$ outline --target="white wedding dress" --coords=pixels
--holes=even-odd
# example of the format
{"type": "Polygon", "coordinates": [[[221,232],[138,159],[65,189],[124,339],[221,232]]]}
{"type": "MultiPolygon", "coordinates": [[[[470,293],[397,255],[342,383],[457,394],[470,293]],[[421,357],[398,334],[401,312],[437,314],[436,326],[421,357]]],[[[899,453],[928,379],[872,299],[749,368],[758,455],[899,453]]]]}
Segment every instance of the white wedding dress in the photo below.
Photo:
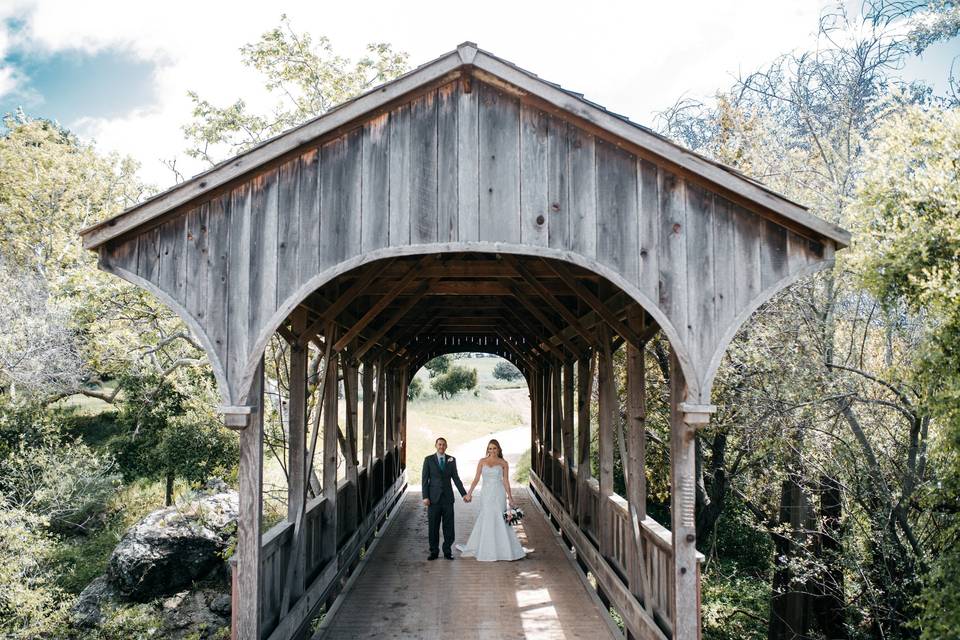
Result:
{"type": "Polygon", "coordinates": [[[523,558],[526,554],[513,528],[504,521],[503,516],[506,506],[506,494],[503,484],[503,469],[500,465],[485,466],[482,471],[482,484],[479,499],[479,513],[466,545],[456,545],[464,557],[474,557],[479,561],[515,560],[523,558]]]}

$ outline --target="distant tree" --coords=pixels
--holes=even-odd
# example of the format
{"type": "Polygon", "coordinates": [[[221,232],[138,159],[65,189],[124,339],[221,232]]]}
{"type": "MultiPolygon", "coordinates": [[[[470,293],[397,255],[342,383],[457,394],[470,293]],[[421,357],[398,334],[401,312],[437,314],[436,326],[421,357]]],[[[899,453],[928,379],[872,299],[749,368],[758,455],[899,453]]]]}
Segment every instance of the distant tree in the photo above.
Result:
{"type": "Polygon", "coordinates": [[[423,385],[422,381],[418,378],[414,377],[409,384],[407,392],[407,396],[408,400],[413,400],[417,398],[422,395],[423,389],[423,385]]]}
{"type": "Polygon", "coordinates": [[[443,355],[434,358],[427,362],[424,366],[428,371],[431,378],[433,378],[440,374],[446,373],[451,367],[452,358],[448,355],[443,355]]]}
{"type": "Polygon", "coordinates": [[[507,381],[513,381],[522,378],[522,373],[516,366],[511,363],[506,361],[501,361],[493,368],[493,374],[494,378],[507,381]]]}
{"type": "Polygon", "coordinates": [[[433,378],[431,385],[441,398],[447,399],[455,395],[461,391],[475,388],[477,384],[477,369],[470,369],[460,366],[452,366],[445,372],[433,378]]]}

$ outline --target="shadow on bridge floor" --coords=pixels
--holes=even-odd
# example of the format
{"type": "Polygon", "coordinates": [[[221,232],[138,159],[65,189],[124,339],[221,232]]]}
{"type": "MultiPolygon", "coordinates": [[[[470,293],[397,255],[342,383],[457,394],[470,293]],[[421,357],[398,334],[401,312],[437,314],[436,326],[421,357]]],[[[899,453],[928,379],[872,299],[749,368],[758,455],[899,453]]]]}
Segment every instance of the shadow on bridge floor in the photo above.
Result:
{"type": "MultiPolygon", "coordinates": [[[[314,639],[393,638],[455,639],[578,638],[593,640],[612,637],[609,624],[596,596],[591,594],[571,565],[541,511],[536,508],[525,488],[513,487],[514,496],[527,515],[518,535],[529,555],[516,562],[481,563],[455,552],[456,561],[440,559],[428,563],[426,510],[421,506],[419,490],[411,490],[403,497],[393,521],[355,581],[338,602],[314,639]]],[[[457,543],[465,542],[473,525],[478,505],[456,502],[457,543]]]]}

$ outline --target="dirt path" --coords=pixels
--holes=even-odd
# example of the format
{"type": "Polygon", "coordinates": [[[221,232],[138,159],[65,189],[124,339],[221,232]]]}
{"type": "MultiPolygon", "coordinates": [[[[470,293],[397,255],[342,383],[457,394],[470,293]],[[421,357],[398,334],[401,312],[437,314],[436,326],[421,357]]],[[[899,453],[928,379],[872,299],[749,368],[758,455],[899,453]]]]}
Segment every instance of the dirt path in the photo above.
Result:
{"type": "Polygon", "coordinates": [[[450,443],[450,454],[457,456],[460,475],[468,489],[474,476],[477,463],[485,454],[486,447],[490,439],[497,439],[502,449],[504,457],[510,464],[511,478],[515,472],[519,459],[530,447],[530,408],[528,391],[524,389],[503,389],[489,391],[498,401],[516,410],[523,421],[523,425],[496,432],[462,443],[450,443]]]}

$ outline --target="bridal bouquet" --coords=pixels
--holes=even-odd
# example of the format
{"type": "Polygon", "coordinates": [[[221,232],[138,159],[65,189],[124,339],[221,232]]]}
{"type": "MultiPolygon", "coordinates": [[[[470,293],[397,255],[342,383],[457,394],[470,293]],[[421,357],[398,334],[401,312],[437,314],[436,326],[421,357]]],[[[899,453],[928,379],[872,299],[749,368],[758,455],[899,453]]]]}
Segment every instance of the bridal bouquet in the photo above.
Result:
{"type": "Polygon", "coordinates": [[[518,507],[514,508],[508,508],[503,514],[504,521],[509,525],[516,525],[520,523],[524,516],[524,512],[518,507]]]}

